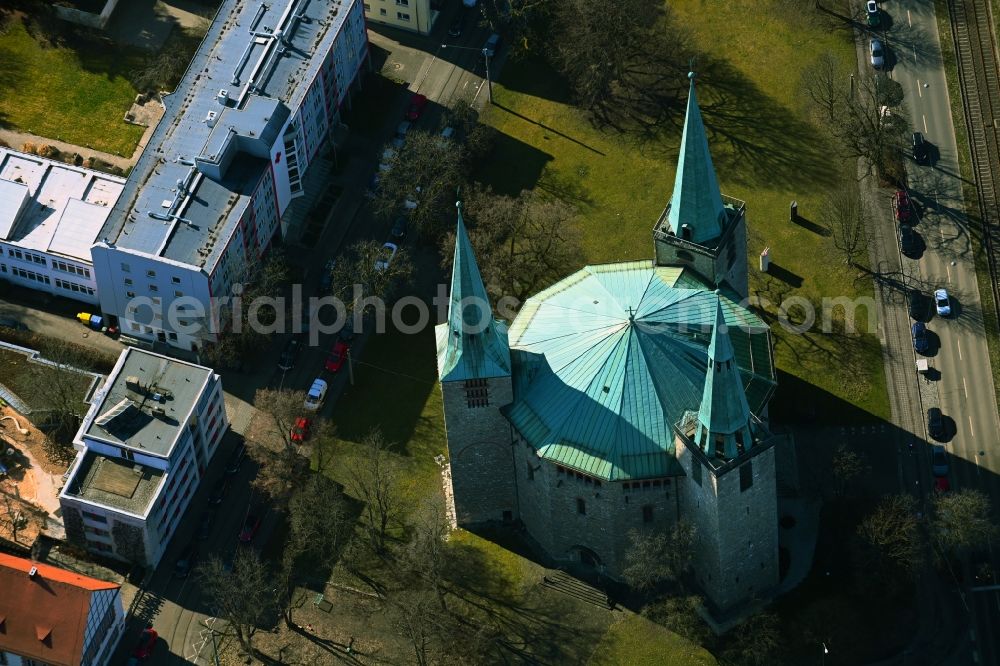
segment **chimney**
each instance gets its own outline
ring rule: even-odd
[[[38,571],[36,566],[32,566],[28,573],[29,577],[29,578],[33,579],[38,575]]]

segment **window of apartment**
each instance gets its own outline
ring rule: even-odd
[[[5,273],[7,273],[7,266],[4,264],[0,264],[0,272]]]
[[[150,292],[158,292],[158,286],[154,284],[150,284],[149,283],[148,288]]]
[[[125,286],[132,286],[133,284],[133,280],[130,278],[125,278],[124,281]]]
[[[397,6],[409,6],[409,0],[395,0]]]
[[[397,12],[397,19],[403,21],[410,21],[410,15],[407,13],[401,12]]]
[[[696,458],[692,458],[692,466],[691,473],[692,479],[698,486],[702,486],[702,466],[700,461]]]
[[[151,269],[146,271],[146,273],[147,277],[154,278],[157,276],[155,270],[151,270]]]
[[[180,277],[174,276],[172,276],[171,280],[173,284],[179,284],[182,282],[181,281]]]
[[[748,490],[753,484],[752,461],[748,461],[739,467],[740,474],[740,491],[742,492]]]
[[[126,273],[130,272],[130,265],[126,263],[121,263],[121,270]]]
[[[364,9],[366,12],[370,12],[371,11],[371,7],[369,3],[364,3]]]
[[[174,296],[177,298],[180,298],[184,296],[183,292],[175,290],[174,292]]]
[[[169,332],[167,335],[168,339],[172,341],[177,341],[178,337],[176,333]]]
[[[134,461],[134,452],[128,449],[120,448],[121,456],[123,458],[130,461]]]
[[[104,552],[108,552],[112,551],[112,545],[102,542],[94,541],[96,542],[88,542],[88,547],[97,550]]]
[[[642,515],[644,523],[649,523],[653,522],[653,505],[644,505],[642,508]]]
[[[581,498],[577,498],[576,503],[577,513],[581,515],[586,515],[586,508],[585,501]]]
[[[126,291],[126,294],[127,298],[135,298],[136,295],[134,291]]]
[[[82,511],[83,516],[88,519],[96,522],[107,523],[107,518],[101,515],[86,511]]]

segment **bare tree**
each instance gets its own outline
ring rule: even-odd
[[[445,584],[451,561],[450,553],[447,542],[451,529],[446,516],[443,498],[439,495],[435,495],[423,503],[411,528],[411,539],[403,550],[401,559],[406,567],[425,581],[434,592],[442,611],[447,611]]]
[[[911,495],[903,494],[889,496],[883,499],[872,513],[861,522],[858,528],[858,535],[862,543],[860,568],[881,575],[903,573],[907,577],[914,575],[922,559],[923,545],[916,516],[917,508],[915,500]]]
[[[358,308],[369,309],[376,306],[370,299],[388,300],[395,285],[408,281],[414,271],[406,248],[399,247],[396,254],[389,262],[387,252],[381,243],[370,240],[362,240],[348,247],[341,255],[332,272],[332,282],[334,293],[344,304],[347,315],[353,313]]]
[[[699,645],[705,645],[711,636],[711,630],[699,614],[699,609],[704,603],[702,599],[696,595],[688,596],[668,596],[646,607],[643,612],[656,622],[664,626],[668,629]]]
[[[861,258],[866,257],[872,218],[871,210],[861,193],[858,183],[853,180],[847,180],[827,195],[825,204],[820,213],[820,219],[830,232],[834,245],[840,252],[845,263],[852,268],[859,268]]]
[[[644,592],[652,590],[666,582],[679,580],[690,568],[695,538],[695,527],[691,523],[681,520],[669,533],[657,532],[641,532],[635,529],[629,532],[630,547],[626,553],[624,566],[622,573],[625,582],[635,589]]]
[[[398,518],[402,505],[397,488],[398,476],[398,466],[380,430],[376,428],[367,434],[362,443],[362,450],[348,465],[348,476],[347,486],[351,493],[360,499],[365,505],[362,513],[363,523],[373,549],[380,554],[386,552],[386,542],[390,525]]]
[[[955,552],[966,552],[986,546],[997,533],[997,527],[991,517],[992,508],[988,496],[981,491],[973,489],[964,489],[951,493],[938,493],[934,499],[934,509],[930,523],[931,533],[936,542],[943,548]]]
[[[223,562],[215,556],[198,568],[196,574],[203,593],[213,604],[216,615],[226,621],[244,652],[249,655],[255,655],[256,651],[253,645],[253,638],[260,626],[274,607],[274,585],[270,572],[255,550],[250,548],[241,548],[236,551],[231,569],[227,569]]]
[[[780,625],[778,617],[774,613],[764,612],[752,616],[737,627],[731,635],[731,641],[728,647],[723,652],[724,663],[739,666],[764,666],[774,663],[781,643]]]
[[[836,492],[839,497],[845,496],[850,488],[863,476],[869,472],[870,468],[865,457],[850,449],[845,445],[841,444],[834,453],[831,466],[831,470],[836,484]]]

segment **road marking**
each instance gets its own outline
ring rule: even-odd
[[[924,115],[922,115],[923,126],[925,134],[927,133],[927,129],[926,116]]]
[[[917,85],[918,95],[920,97],[922,97],[922,90],[920,86],[920,81],[918,78],[916,81]]]
[[[907,9],[907,14],[908,24],[911,28],[912,26],[912,22],[911,13],[909,9]]]
[[[969,416],[968,414],[968,419],[970,427],[970,434],[974,439],[975,435],[972,421],[971,417],[971,413]]]
[[[964,376],[963,379],[963,386],[966,399],[968,399],[968,394],[966,380]]]
[[[948,282],[950,283],[952,280],[950,273],[950,267],[946,265],[946,270],[948,277]]]
[[[959,359],[962,360],[961,345],[960,338],[958,341],[957,339],[957,344]]]

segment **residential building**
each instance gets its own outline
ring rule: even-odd
[[[768,324],[742,303],[747,270],[743,202],[721,198],[712,165],[692,79],[677,178],[668,211],[654,229],[656,259],[585,267],[527,300],[510,326],[494,319],[459,208],[448,320],[436,328],[439,379],[443,398],[455,514],[460,525],[472,528],[491,522],[521,524],[532,543],[551,561],[620,578],[630,544],[629,533],[667,533],[683,520],[695,526],[693,570],[712,610],[723,614],[774,591],[779,581],[777,493],[774,448],[776,440],[766,424],[766,409],[776,385]],[[730,247],[744,248],[730,260]]]
[[[104,385],[97,391],[73,443],[78,452],[69,472],[68,480],[59,497],[68,540],[91,551],[142,565],[157,565],[228,428],[221,381],[211,369],[135,348],[124,350]]]
[[[111,655],[125,628],[124,614],[119,585],[93,578],[27,559],[0,552],[0,664],[7,666],[102,666],[110,662]]]
[[[367,20],[371,23],[376,23],[417,33],[421,35],[428,35],[435,24],[440,13],[438,9],[432,5],[430,0],[364,0],[364,13]]]
[[[93,304],[97,304],[96,285],[90,251],[124,186],[125,179],[0,147],[0,278],[24,287]]]
[[[240,0],[225,0],[175,92],[164,99],[166,110],[92,250],[101,310],[117,319],[123,335],[195,350],[216,340],[232,315],[225,301],[254,275],[263,254],[286,232],[284,215],[293,199],[303,195],[302,177],[314,162],[332,128],[340,125],[340,111],[369,54],[362,4],[353,0],[281,0],[271,3],[247,3]]]

